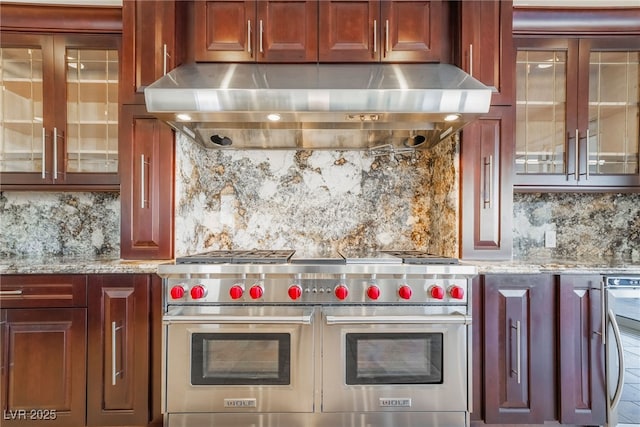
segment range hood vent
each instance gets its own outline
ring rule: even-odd
[[[448,64],[282,64],[208,63],[183,65],[175,69],[145,89],[145,98],[148,111],[206,147],[212,148],[273,149],[369,149],[383,145],[414,149],[430,147],[454,134],[465,124],[488,112],[492,90],[456,67]]]

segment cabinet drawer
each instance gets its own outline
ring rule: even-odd
[[[86,275],[4,275],[0,280],[0,307],[7,308],[50,307],[86,307]]]

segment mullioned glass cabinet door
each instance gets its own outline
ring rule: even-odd
[[[13,189],[22,186],[81,186],[86,189],[111,186],[117,189],[118,179],[118,118],[119,42],[110,37],[89,35],[44,35],[11,33],[3,35],[0,50],[0,118],[0,184],[3,188]]]
[[[639,122],[640,39],[516,39],[516,110],[515,187],[578,188],[634,187],[640,185],[639,152],[640,141]]]

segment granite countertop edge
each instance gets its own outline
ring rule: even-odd
[[[156,273],[159,265],[175,262],[172,260],[133,260],[111,259],[73,259],[52,257],[44,259],[22,258],[7,258],[0,261],[0,275],[7,274],[149,274]],[[472,260],[462,260],[460,264],[477,266],[478,274],[535,274],[539,273],[562,274],[640,274],[640,259],[631,261],[598,259],[594,260],[556,260],[547,259],[541,260],[476,261]]]

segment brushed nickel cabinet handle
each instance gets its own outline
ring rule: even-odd
[[[389,20],[386,20],[385,23],[385,51],[384,53],[386,58],[390,50],[389,47]]]
[[[491,155],[483,158],[483,170],[484,174],[483,191],[484,194],[483,199],[483,208],[487,209],[488,208],[490,209],[492,204],[493,188],[493,156]]]
[[[42,172],[41,177],[43,180],[46,179],[46,131],[44,127],[43,126],[42,133]]]
[[[579,133],[578,129],[576,129],[575,148],[575,181],[579,181],[580,172],[579,165]]]
[[[115,320],[111,324],[111,340],[112,348],[111,346],[112,366],[112,385],[116,386],[117,377],[122,375],[124,371],[122,369],[117,371],[117,340],[116,338],[117,332],[123,328],[123,326],[118,327]]]
[[[4,290],[0,291],[0,296],[20,296],[23,294],[23,290],[21,289],[17,290]]]
[[[469,74],[472,78],[473,76],[473,44],[470,44],[469,47]]]
[[[516,374],[517,378],[517,383],[520,384],[521,382],[521,321],[516,321],[515,329],[516,331],[516,370],[511,369],[511,374]],[[514,328],[512,325],[511,327],[513,330]]]
[[[247,51],[251,57],[252,54],[252,50],[251,35],[251,20],[248,20],[247,23]]]
[[[376,53],[377,51],[377,20],[374,20],[373,25],[373,53]]]
[[[585,152],[586,164],[585,181],[589,179],[589,144],[590,132],[589,128],[587,128],[586,133],[586,142],[585,146],[586,148]]]
[[[53,178],[55,181],[58,177],[57,156],[57,142],[58,136],[56,127],[54,127],[53,136]]]
[[[260,20],[259,23],[259,51],[260,53],[264,53],[263,46],[263,20]]]
[[[145,170],[147,165],[147,161],[145,161],[145,155],[141,153],[141,162],[140,166],[141,174],[140,180],[141,208],[144,208],[148,206],[146,194],[146,175]]]
[[[167,58],[170,58],[170,56],[168,52],[168,49],[167,44],[163,44],[163,75],[166,75],[167,73],[168,63]]]

